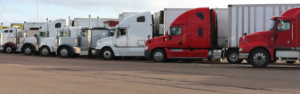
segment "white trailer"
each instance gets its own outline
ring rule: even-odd
[[[96,27],[98,26],[103,27],[106,25],[102,22],[113,20],[114,21],[118,21],[118,19],[116,18],[98,18],[100,19],[96,18],[91,18],[91,20],[89,23],[89,18],[74,18],[74,20],[72,22],[72,27],[88,27],[90,23],[91,25],[91,27]]]
[[[272,23],[273,22],[269,19],[272,17],[281,15],[284,12],[289,9],[297,7],[300,7],[300,4],[242,4],[238,5],[229,5],[228,8],[228,22],[227,31],[228,29],[227,37],[227,41],[225,55],[226,56],[229,63],[241,63],[242,59],[238,58],[239,38],[243,36],[244,32],[245,33],[249,34],[261,31],[265,31],[269,29]]]
[[[139,13],[137,12],[124,12],[121,14],[119,14],[119,22],[120,22],[126,18],[132,15],[137,14]]]
[[[97,56],[101,57],[106,60],[117,59],[121,57],[144,57],[144,51],[145,41],[149,38],[147,37],[152,38],[153,36],[153,18],[151,14],[151,12],[142,12],[128,17],[120,22],[116,27],[116,31],[113,37],[110,37],[101,39],[97,42],[96,53]]]

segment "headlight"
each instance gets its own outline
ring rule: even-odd
[[[244,48],[239,48],[239,51],[242,51],[243,49]]]
[[[148,50],[148,46],[147,47],[146,45],[145,50]]]

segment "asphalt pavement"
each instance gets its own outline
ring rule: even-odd
[[[245,62],[241,64],[228,64],[225,60],[221,62],[200,61],[190,62],[184,62],[173,60],[169,62],[159,63],[149,60],[135,59],[129,58],[117,60],[106,61],[99,58],[90,58],[86,57],[70,58],[31,56],[26,56],[23,54],[12,54],[0,53],[0,94],[295,94],[300,94],[300,75],[297,73],[300,72],[300,63],[290,64],[282,62],[271,64],[266,68],[254,68]]]

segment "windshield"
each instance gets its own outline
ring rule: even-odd
[[[273,20],[272,23],[270,30],[271,32],[274,28],[276,23],[276,20]]]
[[[88,30],[82,30],[81,32],[81,36],[87,36]]]

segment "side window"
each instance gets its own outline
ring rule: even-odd
[[[203,13],[196,13],[196,14],[200,19],[204,20],[204,16]]]
[[[198,28],[198,36],[203,36],[203,28]]]
[[[5,30],[4,33],[8,33],[8,30]]]
[[[181,33],[181,27],[179,26],[175,26],[171,28],[173,29],[170,30],[170,34],[171,36],[176,35],[180,35]]]
[[[126,29],[120,29],[119,36],[127,35],[126,34]]]
[[[40,35],[38,36],[43,37],[45,36],[45,32],[40,32]]]
[[[56,23],[55,26],[55,28],[61,28],[61,23]]]
[[[284,31],[287,30],[291,29],[290,28],[290,21],[284,21],[283,23],[283,27]],[[280,31],[281,25],[281,23],[279,23],[277,27],[277,31]]]
[[[19,32],[21,33],[17,34],[20,36],[18,37],[24,37],[24,33]]]
[[[87,32],[86,31],[82,31],[81,34],[81,36],[86,36],[87,34]]]
[[[141,16],[137,18],[137,22],[145,22],[145,16]]]
[[[8,31],[11,33],[14,31],[12,30]]]
[[[67,37],[67,32],[61,32],[60,35],[62,37]]]

